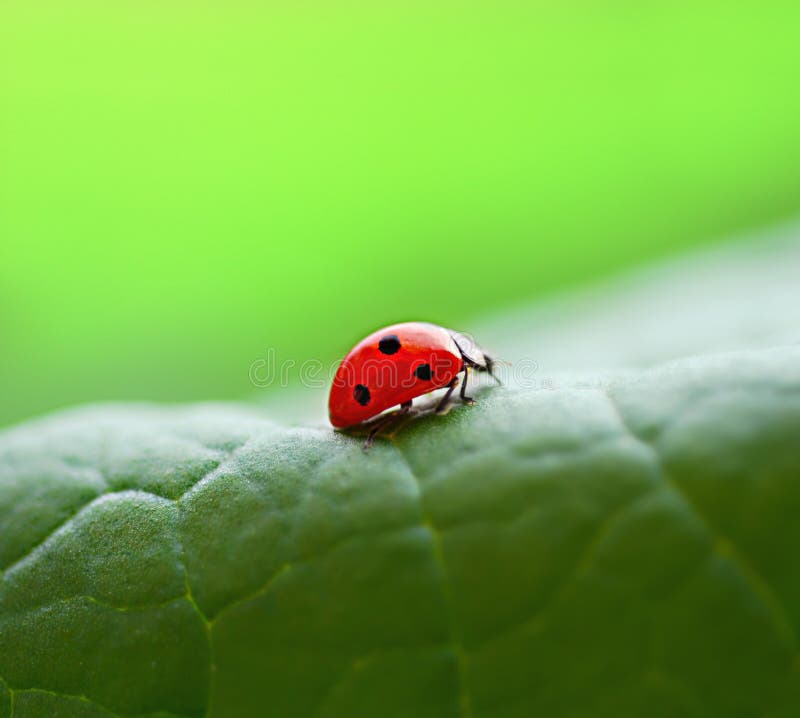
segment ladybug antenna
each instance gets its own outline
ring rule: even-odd
[[[496,360],[489,356],[485,354],[483,356],[485,364],[485,369],[487,372],[498,385],[502,385],[502,382],[499,378],[494,372],[494,369],[496,365]]]
[[[464,363],[478,371],[487,372],[498,385],[502,385],[502,381],[494,374],[494,367],[498,364],[496,360],[485,354],[481,349],[481,354],[485,363],[481,364],[464,352],[452,331],[451,336],[462,357]]]

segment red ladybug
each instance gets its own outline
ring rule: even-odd
[[[400,405],[400,413],[407,413],[411,407],[413,399],[434,390],[447,387],[447,391],[436,407],[437,414],[444,411],[459,380],[458,373],[464,373],[459,396],[464,403],[471,404],[475,401],[466,395],[467,377],[470,368],[493,375],[493,360],[471,344],[466,336],[434,324],[419,322],[408,322],[389,326],[372,333],[351,349],[338,368],[334,378],[329,399],[329,415],[332,425],[338,428],[352,427],[374,417],[393,406]],[[382,425],[379,421],[366,441],[368,446]]]

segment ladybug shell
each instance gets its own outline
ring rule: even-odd
[[[350,351],[337,369],[329,397],[329,415],[332,426],[340,428],[356,425],[393,406],[404,403],[431,391],[448,385],[463,368],[463,357],[449,330],[437,325],[418,322],[410,322],[388,326],[367,336]]]

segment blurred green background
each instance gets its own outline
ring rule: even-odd
[[[473,316],[788,216],[800,210],[800,6],[795,2],[477,2],[113,2],[4,0],[0,7],[0,424],[60,406],[94,399],[212,399],[252,395],[248,366],[273,346],[279,358],[333,360],[370,329],[395,320],[425,318],[466,330]]]

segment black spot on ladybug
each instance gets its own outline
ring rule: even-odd
[[[398,352],[401,347],[400,339],[396,335],[392,334],[391,335],[387,335],[381,338],[378,345],[379,350],[384,354],[388,355],[392,355]]]
[[[354,394],[354,398],[360,405],[365,406],[369,403],[371,397],[369,389],[365,385],[359,384],[355,386]]]
[[[428,381],[431,380],[432,374],[431,369],[429,364],[424,364],[417,367],[414,372],[415,376],[420,379]]]

